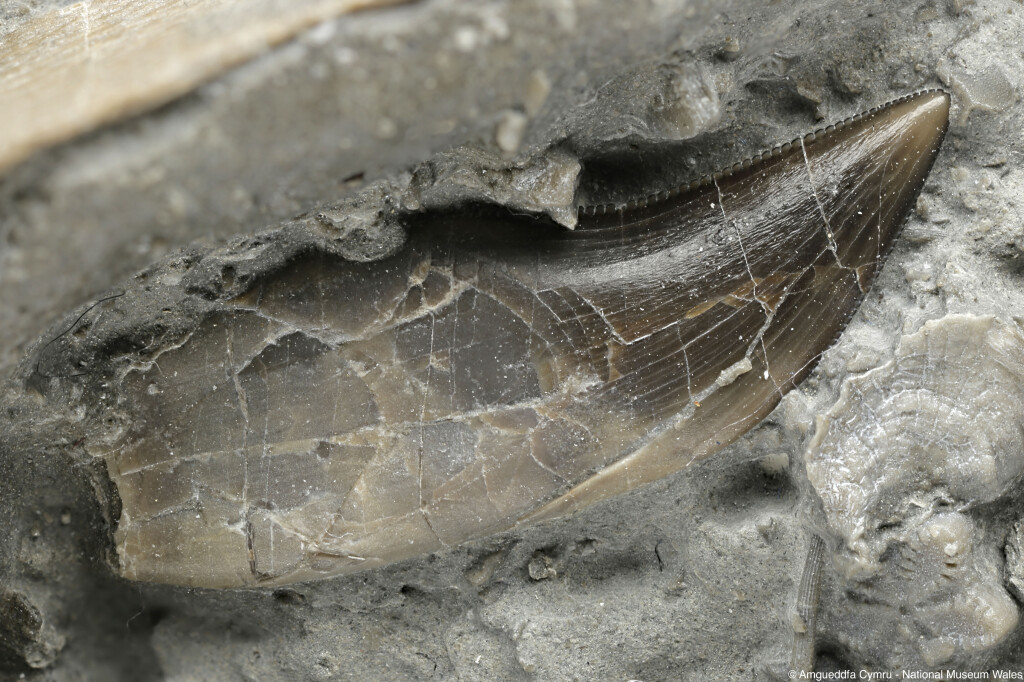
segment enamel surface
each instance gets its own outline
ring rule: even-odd
[[[115,446],[97,448],[123,504],[115,540],[124,576],[131,579],[210,587],[275,585],[356,571],[448,547],[532,520],[559,515],[677,471],[714,453],[757,424],[810,369],[841,331],[873,279],[922,186],[945,132],[949,102],[946,94],[926,91],[807,137],[667,196],[624,207],[583,208],[576,231],[514,220],[430,216],[415,226],[404,250],[383,261],[356,264],[313,254],[290,264],[207,316],[191,334],[121,376],[117,389],[127,428]]]

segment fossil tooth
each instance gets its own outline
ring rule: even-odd
[[[794,671],[813,672],[814,668],[816,631],[825,549],[824,539],[817,535],[811,535],[797,596],[797,601],[792,617],[794,635],[789,668]]]
[[[218,303],[188,337],[137,362],[112,385],[125,426],[117,442],[91,446],[103,460],[123,504],[115,538],[122,574],[130,579],[209,587],[285,584],[377,566],[569,511],[672,473],[714,453],[757,424],[810,369],[842,330],[887,254],[928,173],[946,129],[949,99],[932,90],[898,100],[655,200],[582,209],[577,230],[466,216],[428,217],[415,226],[403,251],[382,261],[357,264],[311,254],[262,279],[236,300]]]

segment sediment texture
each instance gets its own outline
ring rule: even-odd
[[[1019,497],[1013,475],[993,474],[989,501],[937,508],[871,536],[863,561],[900,562],[881,566],[880,596],[849,577],[841,516],[829,514],[803,469],[816,418],[830,411],[846,378],[884,366],[897,355],[899,340],[950,314],[995,315],[1006,323],[1024,308],[1020,283],[1022,205],[1021,5],[1009,0],[987,4],[903,2],[854,11],[847,3],[640,3],[624,14],[620,3],[417,3],[320,27],[164,108],[45,153],[8,172],[0,185],[0,366],[5,378],[0,446],[0,580],[0,660],[6,675],[42,679],[546,679],[765,679],[786,669],[808,526],[830,537],[815,625],[817,670],[955,665],[966,670],[1021,666],[1020,630],[1013,625],[1022,582]],[[93,373],[111,358],[181,343],[204,317],[310,254],[362,262],[391,257],[408,242],[394,215],[451,209],[465,201],[499,203],[565,227],[576,224],[573,203],[620,203],[682,184],[822,125],[917,90],[942,86],[953,95],[950,133],[900,240],[843,336],[801,386],[788,394],[762,424],[704,463],[567,517],[350,576],[269,590],[201,590],[129,582],[115,576],[119,493],[91,466],[133,422],[94,419],[113,404],[103,382],[151,370],[124,365],[108,376]],[[341,339],[301,339],[306,352]],[[987,428],[965,419],[961,430],[980,435]],[[995,448],[991,461],[1006,462],[1011,450]],[[116,328],[120,346],[98,346]],[[0,16],[18,18],[10,3],[0,3]],[[268,316],[240,310],[256,327]],[[943,465],[934,480],[957,473]]]

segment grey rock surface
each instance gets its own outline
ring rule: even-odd
[[[830,531],[837,537],[833,559],[836,575],[850,596],[891,608],[851,616],[842,634],[851,653],[866,664],[877,659],[892,667],[963,667],[1004,641],[1018,625],[1017,607],[1003,583],[999,539],[1007,530],[977,509],[992,503],[1007,507],[1024,469],[1024,444],[1021,429],[1024,381],[1024,336],[1018,323],[989,316],[949,315],[926,323],[918,332],[903,337],[893,361],[844,382],[839,401],[818,421],[806,460],[807,474],[821,501]],[[901,636],[900,630],[914,631],[916,638]]]
[[[678,680],[767,680],[785,672],[793,640],[792,611],[810,532],[830,527],[803,465],[816,420],[837,402],[843,380],[891,361],[902,336],[949,314],[1020,316],[1024,310],[1024,148],[1020,74],[1024,72],[1024,11],[1019,2],[761,3],[642,2],[630,3],[556,2],[421,3],[324,25],[165,108],[40,155],[0,180],[0,374],[10,380],[0,401],[0,510],[0,679],[217,680]],[[272,590],[192,590],[124,582],[110,571],[109,526],[77,444],[25,386],[32,367],[23,363],[127,277],[144,268],[158,278],[186,272],[195,253],[226,241],[255,255],[226,281],[214,262],[186,274],[197,287],[229,287],[313,244],[356,260],[372,260],[400,246],[403,234],[388,219],[387,205],[438,210],[467,201],[498,202],[571,225],[573,197],[581,203],[620,201],[677,185],[799,134],[921,88],[938,86],[953,93],[951,131],[916,211],[860,312],[811,377],[742,441],[700,466],[567,518],[351,577]],[[916,669],[942,659],[921,659],[922,626],[881,602],[850,595],[835,562],[826,560],[817,626],[817,669]],[[972,571],[998,576],[1019,609],[1022,499],[1016,478],[969,512],[970,524],[939,514],[928,521],[972,542]],[[1024,669],[1019,627],[955,660],[964,670]],[[156,295],[134,301],[139,310],[168,308],[167,329],[191,313]],[[245,237],[301,215],[294,229],[267,243]],[[884,620],[888,642],[873,630]]]

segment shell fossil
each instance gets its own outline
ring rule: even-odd
[[[627,205],[583,208],[575,232],[529,221],[456,215],[417,217],[403,249],[377,262],[355,263],[312,252],[246,285],[244,293],[209,305],[198,324],[173,342],[140,350],[95,327],[123,357],[105,377],[93,412],[118,426],[109,438],[91,438],[87,447],[120,501],[115,539],[121,574],[130,579],[206,587],[277,585],[356,571],[433,551],[535,520],[557,516],[675,472],[714,453],[757,424],[810,369],[845,326],[884,260],[927,176],[945,132],[950,102],[947,93],[928,90],[859,115],[681,189]]]
[[[987,316],[951,315],[926,323],[920,331],[903,338],[895,358],[886,365],[845,381],[837,404],[820,420],[807,457],[807,475],[821,498],[829,527],[842,543],[832,559],[849,591],[893,608],[878,608],[878,614],[901,613],[903,638],[914,643],[923,666],[942,665],[991,648],[1012,632],[1018,621],[1017,608],[1002,584],[999,552],[973,518],[970,509],[1005,496],[1024,472],[1024,330],[1019,322]],[[883,646],[889,651],[900,638],[895,635]]]

